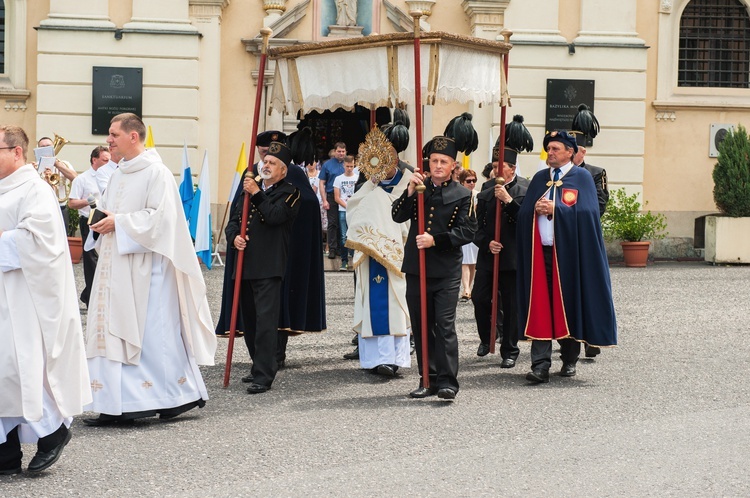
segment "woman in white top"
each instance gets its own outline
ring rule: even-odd
[[[462,245],[463,258],[462,263],[462,289],[461,300],[467,300],[471,298],[471,291],[473,284],[478,251],[478,247],[473,243]],[[458,176],[460,184],[471,191],[474,198],[473,202],[476,203],[476,197],[477,193],[474,189],[477,183],[477,175],[472,169],[461,170]]]

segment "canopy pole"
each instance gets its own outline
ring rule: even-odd
[[[495,346],[497,334],[497,319],[499,275],[499,268],[500,252],[493,255],[492,303],[491,314],[490,343],[490,353],[495,354]],[[498,171],[500,176],[495,179],[497,185],[504,185],[505,181],[502,176],[506,135],[506,116],[507,106],[503,104],[501,108],[500,131],[500,148],[498,160]],[[499,243],[500,242],[502,209],[500,201],[495,198],[495,233],[494,240]],[[507,85],[509,66],[509,51],[503,55],[503,66],[501,70],[504,72],[506,84]],[[501,33],[506,43],[509,43],[512,32],[505,30]],[[500,99],[502,104],[502,82],[501,85]]]
[[[259,71],[256,92],[255,106],[253,118],[252,133],[250,141],[250,152],[248,162],[248,171],[252,174],[253,157],[256,146],[260,113],[264,83],[265,70],[269,40],[272,34],[272,30],[268,28],[262,28],[260,32],[262,39],[262,45],[259,66]],[[238,313],[238,307],[245,251],[238,251],[236,266],[232,310],[230,324],[230,331],[224,377],[223,387],[227,389],[229,382]],[[247,229],[247,221],[249,210],[249,195],[244,195],[242,214],[240,226],[240,237],[245,238]],[[228,240],[227,244],[234,243]]]
[[[423,138],[421,79],[421,59],[420,20],[423,15],[422,11],[409,11],[414,23],[415,106],[416,122],[416,140],[417,158],[416,169],[419,173],[423,173],[423,160],[422,156]],[[426,289],[426,262],[424,249],[419,249],[420,308],[421,324],[422,387],[430,388],[429,371],[429,366],[427,310]],[[425,184],[417,185],[417,213],[418,233],[422,236],[425,232],[425,223],[424,219],[425,213],[424,198]]]

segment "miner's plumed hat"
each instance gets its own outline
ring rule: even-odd
[[[566,147],[571,147],[576,154],[578,152],[578,148],[575,137],[570,134],[564,130],[556,130],[546,135],[543,142],[543,146],[545,150],[547,150],[548,144],[555,141],[563,143]]]
[[[284,144],[280,142],[272,141],[268,146],[268,151],[266,155],[269,155],[275,157],[281,161],[287,166],[292,162],[292,152],[290,148]]]
[[[283,143],[287,138],[286,134],[280,131],[276,130],[269,130],[258,134],[256,140],[256,146],[261,147],[267,147],[273,142],[278,142]]]
[[[518,157],[518,153],[517,151],[510,148],[505,148],[503,162],[506,163],[516,166]]]
[[[454,139],[443,136],[435,136],[427,145],[426,155],[428,158],[431,154],[436,153],[442,154],[450,157],[455,160],[458,154],[458,150]]]

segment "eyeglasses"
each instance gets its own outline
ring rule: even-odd
[[[466,178],[465,183],[476,183],[477,181],[477,179],[476,178],[470,178],[472,179],[467,179]]]
[[[19,146],[10,146],[6,147],[0,147],[0,150],[10,150],[14,149]]]

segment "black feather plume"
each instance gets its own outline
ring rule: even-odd
[[[380,129],[384,134],[389,142],[393,145],[398,153],[405,151],[409,144],[409,135],[408,128],[400,120],[384,126]]]
[[[478,148],[478,135],[472,124],[472,115],[469,113],[463,113],[450,121],[444,132],[444,136],[451,138],[455,141],[457,150],[463,152],[467,155]]]
[[[524,151],[531,152],[534,146],[533,139],[529,131],[523,123],[524,119],[522,115],[515,115],[512,121],[506,124],[505,133],[505,146],[517,151]]]
[[[394,108],[393,122],[396,123],[401,122],[408,130],[410,127],[410,119],[408,114],[405,110],[398,108]]]
[[[314,144],[312,136],[312,131],[310,127],[305,127],[289,135],[287,142],[287,146],[291,149],[293,162],[299,165],[308,164],[314,162]]]
[[[592,139],[596,137],[600,130],[599,122],[593,113],[586,104],[580,104],[578,107],[578,112],[574,119],[571,127],[572,131],[577,131]]]

